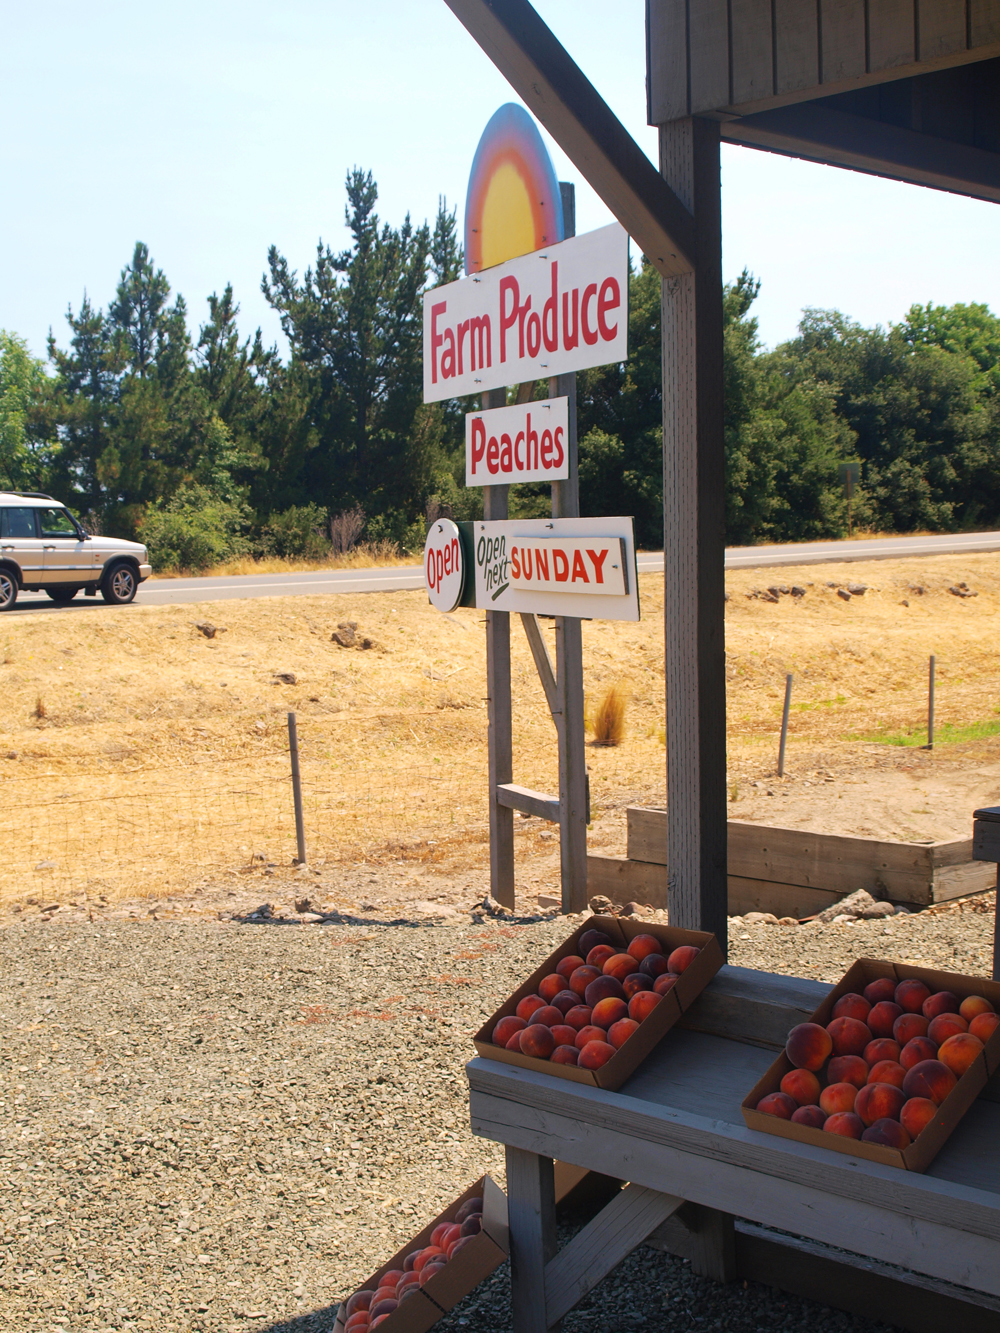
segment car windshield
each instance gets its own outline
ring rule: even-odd
[[[34,539],[36,535],[34,507],[21,506],[0,508],[0,537],[16,539]]]
[[[42,538],[67,538],[78,539],[80,534],[72,517],[65,508],[44,508],[39,510],[39,519]]]

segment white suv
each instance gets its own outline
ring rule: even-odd
[[[67,603],[82,589],[91,597],[99,590],[107,603],[124,604],[132,601],[139,586],[152,572],[146,548],[138,543],[88,534],[69,510],[49,496],[38,492],[0,492],[0,611],[14,607],[19,590],[44,591],[56,603]]]

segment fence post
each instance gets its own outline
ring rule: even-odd
[[[302,801],[296,714],[289,711],[287,715],[291,766],[291,770],[297,843],[297,861],[300,866],[307,863]]]
[[[936,659],[932,654],[929,659],[928,698],[928,742],[926,748],[931,751],[934,747],[934,723],[935,689]]]
[[[792,688],[793,676],[790,672],[786,677],[786,682],[783,713],[779,751],[778,768],[778,776],[783,777],[784,773],[787,736]]]

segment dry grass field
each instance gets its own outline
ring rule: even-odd
[[[401,878],[480,883],[487,860],[485,638],[481,613],[464,610],[442,617],[415,593],[263,599],[160,608],[77,605],[0,620],[0,772],[4,809],[0,901],[79,901],[176,894],[256,868],[282,873],[294,854],[285,713],[298,713],[310,864],[397,867]],[[980,555],[739,572],[727,578],[730,812],[735,818],[903,838],[967,837],[975,804],[1000,801],[1000,680],[997,669],[1000,555]],[[588,749],[594,817],[591,846],[614,854],[624,850],[624,806],[663,800],[664,736],[661,584],[651,575],[640,578],[643,618],[639,624],[587,623],[583,632],[589,717],[612,684],[627,698],[623,743]],[[554,732],[523,634],[514,624],[515,780],[545,791],[557,785]],[[557,884],[557,839],[539,820],[516,820],[520,879],[530,890]],[[938,655],[938,745],[932,755],[917,748],[925,715],[927,656]],[[774,778],[785,672],[796,675],[787,776]],[[357,622],[357,647],[342,647],[330,637],[346,621]],[[751,595],[770,586],[805,590],[770,601]],[[833,585],[867,584],[865,594],[843,601]],[[210,639],[197,626],[207,621],[218,627]]]

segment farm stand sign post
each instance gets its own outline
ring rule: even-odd
[[[578,912],[587,906],[586,832],[590,805],[584,740],[581,618],[639,619],[632,521],[626,518],[580,519],[576,430],[576,371],[627,359],[628,235],[618,223],[576,237],[574,186],[558,182],[535,122],[521,107],[507,103],[492,117],[479,143],[470,176],[465,217],[465,278],[425,293],[423,314],[424,400],[429,403],[479,394],[479,408],[466,416],[466,485],[483,487],[483,521],[470,524],[435,521],[426,541],[425,571],[431,603],[445,611],[463,604],[486,612],[487,646],[491,893],[505,907],[515,904],[513,819],[515,809],[559,823],[562,910]],[[559,755],[559,795],[549,796],[513,784],[510,613],[519,613],[556,730]],[[512,482],[551,482],[551,520],[509,520],[508,495]],[[554,669],[537,616],[554,618],[556,661]],[[538,381],[548,382],[548,398],[534,397]]]

